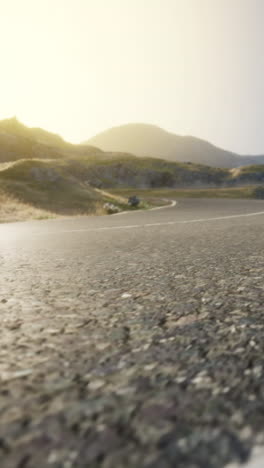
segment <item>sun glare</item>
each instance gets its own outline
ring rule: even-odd
[[[257,103],[261,101],[264,69],[263,53],[257,54],[261,43],[262,26],[258,21],[264,11],[263,3],[235,0],[214,1],[210,0],[134,0],[38,0],[10,0],[1,4],[0,29],[1,51],[1,63],[0,118],[15,116],[30,126],[38,126],[62,134],[67,140],[78,141],[84,140],[107,128],[129,122],[143,122],[155,124],[179,134],[192,134],[212,141],[221,146],[241,152],[256,152],[263,149],[264,143],[255,133],[262,126],[263,114],[262,108]],[[242,122],[241,113],[246,107]]]

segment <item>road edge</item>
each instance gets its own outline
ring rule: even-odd
[[[136,213],[144,211],[152,211],[159,210],[163,209],[172,208],[176,206],[178,202],[176,200],[162,199],[164,201],[171,202],[167,205],[165,205],[151,208],[147,209],[142,209],[136,210],[130,211],[132,210],[126,211],[121,211],[123,212],[113,214],[113,216],[119,216],[125,214],[132,213]]]

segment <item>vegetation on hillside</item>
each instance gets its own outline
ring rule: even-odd
[[[10,206],[15,207],[15,212],[20,207],[29,214],[29,207],[32,208],[30,217],[48,217],[58,215],[106,214],[104,207],[105,203],[113,203],[121,209],[129,209],[126,199],[120,196],[115,196],[92,187],[73,177],[68,176],[66,171],[64,171],[65,164],[61,161],[57,161],[21,160],[9,166],[7,169],[0,171],[0,221],[3,211],[12,211]],[[33,210],[41,210],[37,213]]]
[[[150,157],[140,158],[127,153],[105,153],[93,147],[84,145],[73,145],[66,142],[58,136],[40,129],[30,129],[22,125],[15,118],[0,122],[0,220],[4,207],[19,207],[25,214],[31,206],[31,216],[43,216],[102,213],[104,204],[113,202],[122,209],[128,209],[127,200],[123,197],[113,198],[113,190],[122,189],[124,194],[130,191],[144,194],[159,193],[160,189],[173,190],[168,197],[193,196],[251,197],[262,198],[264,178],[264,165],[256,165],[233,169],[221,169],[193,163],[178,163]],[[37,215],[36,210],[40,210]]]
[[[216,188],[218,187],[203,189],[192,189],[188,188],[184,189],[168,189],[164,188],[154,189],[138,189],[137,192],[138,196],[146,200],[150,203],[155,203],[156,200],[188,198],[215,198],[238,199],[264,199],[264,186],[246,186],[244,187],[238,187]],[[125,197],[129,197],[135,193],[135,190],[128,188],[116,188],[111,190],[111,193]]]

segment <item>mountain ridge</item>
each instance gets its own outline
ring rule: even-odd
[[[28,127],[14,117],[0,121],[0,163],[14,161],[23,158],[30,159],[34,158],[49,159],[58,159],[66,157],[74,157],[77,155],[88,156],[91,154],[96,154],[98,155],[103,152],[98,148],[88,145],[75,144],[65,141],[61,136],[43,129],[42,128]]]
[[[220,148],[213,144],[200,138],[188,135],[178,135],[163,129],[155,125],[140,123],[131,123],[110,128],[83,142],[85,144],[95,145],[104,151],[117,151],[135,154],[136,156],[162,158],[170,161],[179,162],[189,162],[217,167],[223,167],[230,168],[254,164],[264,164],[264,155],[242,155]]]
[[[20,160],[29,161],[41,165],[41,160],[51,164],[50,171],[53,165],[56,174],[58,167],[65,167],[63,171],[66,176],[95,187],[111,187],[123,185],[138,187],[161,187],[192,186],[233,185],[239,183],[245,184],[252,183],[264,183],[264,164],[242,166],[239,171],[237,166],[228,168],[188,161],[188,162],[168,160],[156,157],[139,157],[129,152],[105,152],[94,146],[83,144],[74,144],[66,142],[60,136],[38,128],[30,128],[19,122],[16,118],[0,121],[0,170],[8,174],[7,165]],[[165,131],[160,128],[146,124],[130,124],[125,127],[130,130],[131,127],[142,132],[161,132],[164,138],[170,137],[174,139],[175,135]],[[178,137],[183,143],[187,139],[196,145],[196,154],[202,154],[204,147],[218,151],[218,148],[205,141],[192,137]],[[237,157],[232,152],[233,159]]]

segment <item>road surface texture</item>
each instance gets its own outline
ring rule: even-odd
[[[0,468],[175,468],[220,468],[249,461],[252,449],[264,443],[264,202],[240,200],[198,200],[182,200],[174,207],[115,216],[93,217],[0,225],[0,308],[1,316],[0,379]]]

